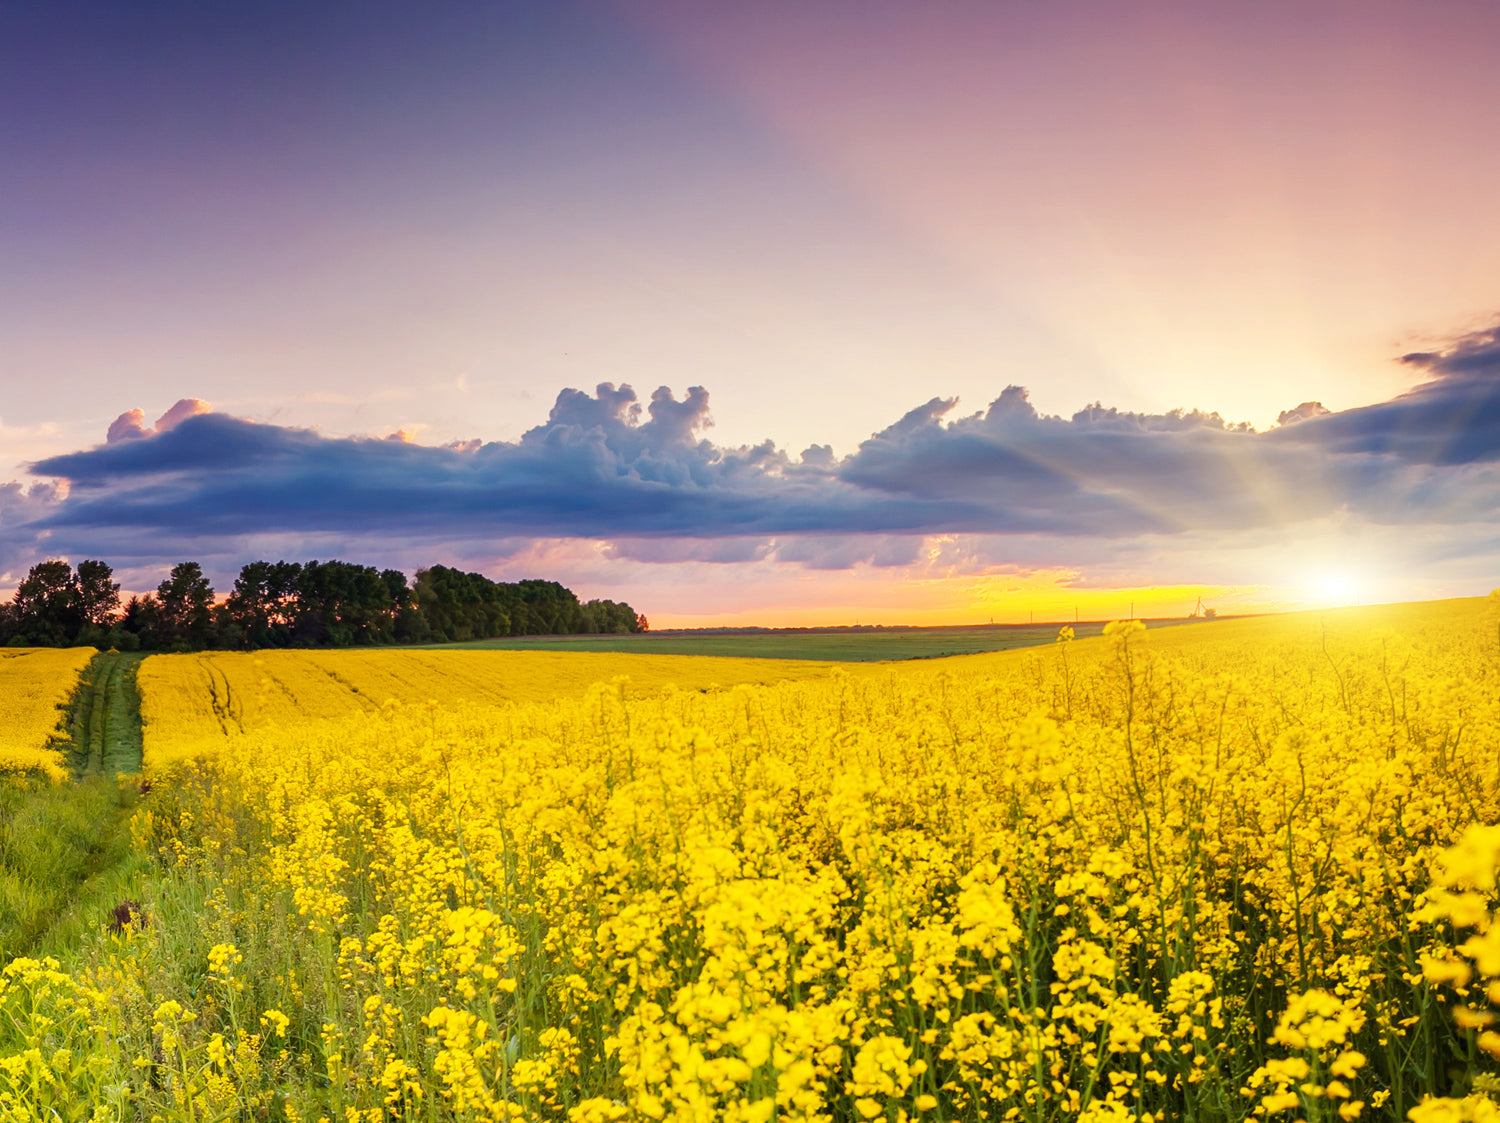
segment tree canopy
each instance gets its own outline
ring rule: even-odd
[[[179,562],[153,592],[120,604],[120,588],[108,563],[85,559],[75,569],[65,560],[50,559],[33,566],[8,604],[0,604],[0,644],[43,646],[89,645],[131,650],[197,650],[208,648],[310,647],[455,642],[517,635],[644,632],[647,621],[626,604],[607,600],[580,602],[574,593],[557,582],[533,579],[507,584],[438,564],[418,570],[411,584],[403,572],[340,561],[253,561],[242,567],[229,594],[220,600],[198,562]]]

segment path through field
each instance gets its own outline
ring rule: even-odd
[[[75,783],[0,786],[0,967],[18,956],[52,954],[76,946],[84,934],[96,930],[121,901],[139,897],[144,858],[133,850],[128,824],[140,797],[134,774],[142,767],[142,735],[136,677],[143,655],[112,652],[95,655],[81,674],[67,723],[66,757]]]
[[[135,653],[103,652],[94,657],[82,676],[70,723],[72,745],[70,760],[75,777],[112,776],[139,772],[142,762],[142,733],[136,676],[143,656]]]

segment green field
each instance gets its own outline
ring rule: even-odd
[[[1062,624],[988,625],[918,628],[857,628],[672,631],[622,635],[582,635],[509,637],[433,646],[450,649],[535,650],[607,652],[862,662],[921,659],[999,651],[1052,643]],[[1079,638],[1101,634],[1106,621],[1090,621],[1071,624]],[[1146,620],[1149,627],[1156,628],[1201,621],[1175,618]]]

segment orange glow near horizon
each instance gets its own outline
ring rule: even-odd
[[[855,579],[840,583],[845,595],[837,600],[838,590],[822,589],[825,600],[805,600],[725,612],[647,614],[654,629],[718,627],[825,627],[879,624],[893,626],[956,626],[992,624],[1067,623],[1076,620],[1175,618],[1188,616],[1201,604],[1225,614],[1257,610],[1259,586],[1171,585],[1111,588],[1064,584],[1077,575],[1068,571],[1035,574],[871,581]]]
[[[780,602],[722,612],[646,612],[654,630],[715,627],[831,627],[855,625],[928,626],[1047,623],[1125,619],[1177,619],[1208,608],[1223,616],[1289,612],[1476,595],[1474,591],[1374,581],[1351,571],[1311,573],[1300,584],[1176,584],[1125,586],[1097,586],[1080,583],[1076,571],[1058,570],[1027,574],[872,580],[870,571],[845,573],[832,589],[816,578],[783,586]]]
[[[1124,619],[1181,619],[1202,608],[1223,616],[1314,610],[1485,595],[1493,583],[1417,577],[1397,559],[1367,560],[1381,551],[1374,542],[1359,550],[1331,545],[1269,550],[1238,570],[1263,576],[1259,583],[1130,582],[1131,569],[1103,572],[1071,567],[997,567],[974,562],[971,543],[936,535],[927,541],[920,561],[906,567],[859,564],[840,569],[819,569],[765,559],[732,564],[684,560],[664,564],[615,555],[609,541],[545,538],[504,559],[478,557],[450,559],[458,568],[481,571],[495,580],[515,581],[542,576],[560,581],[584,601],[601,597],[625,602],[647,617],[653,630],[750,627],[834,627],[860,625],[920,627],[1045,624]],[[1214,559],[1190,560],[1181,551],[1169,562],[1159,558],[1142,562],[1134,572],[1212,572]],[[125,597],[153,592],[160,574],[140,570],[122,573]],[[9,597],[20,572],[0,576],[0,598]],[[228,590],[227,576],[215,579],[221,602]]]
[[[1456,577],[1416,577],[1385,540],[1341,544],[1331,532],[1318,541],[1260,549],[1233,566],[1238,582],[1195,582],[1169,578],[1226,567],[1218,555],[1193,556],[1194,544],[1184,542],[1172,556],[1154,555],[1113,571],[1071,566],[999,566],[978,559],[979,545],[960,536],[930,536],[914,564],[820,569],[763,558],[730,564],[677,559],[668,564],[637,560],[611,542],[576,539],[539,540],[505,560],[470,559],[464,567],[481,569],[494,579],[512,581],[545,573],[560,580],[584,600],[599,597],[625,601],[647,617],[653,630],[736,627],[833,627],[857,625],[934,626],[1063,623],[1080,620],[1183,618],[1201,606],[1224,616],[1430,600],[1485,594],[1490,585]],[[1168,581],[1131,581],[1133,573],[1160,572]]]
[[[806,628],[876,625],[914,627],[1047,624],[1124,619],[1181,619],[1203,607],[1224,616],[1290,612],[1442,598],[1428,596],[1362,595],[1356,584],[1319,581],[1304,587],[1185,585],[1106,588],[1032,584],[1020,589],[1011,578],[957,578],[934,581],[893,583],[886,598],[863,597],[836,604],[800,604],[705,613],[647,612],[652,630],[753,627]]]

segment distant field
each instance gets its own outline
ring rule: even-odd
[[[438,649],[536,650],[610,652],[854,662],[919,659],[1007,650],[1054,642],[1060,623],[1028,625],[990,625],[879,630],[834,629],[818,630],[724,631],[670,631],[630,635],[544,636],[515,637],[439,645]],[[1078,639],[1102,633],[1104,620],[1072,624]],[[1145,621],[1153,629],[1194,621],[1176,618]]]

